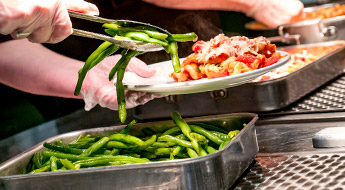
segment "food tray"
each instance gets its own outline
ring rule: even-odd
[[[219,114],[238,112],[267,112],[281,109],[290,105],[321,86],[344,73],[345,65],[345,47],[343,46],[300,69],[284,77],[271,80],[246,84],[234,87],[210,92],[182,95],[175,95],[153,100],[141,106],[136,107],[134,111],[137,118],[145,120],[169,118],[171,110],[178,110],[182,115],[190,117],[195,116]],[[289,46],[283,49],[289,49],[305,47],[322,46],[341,44],[345,43],[344,41],[332,41],[330,42],[324,42],[305,45]]]
[[[288,35],[282,32],[283,28],[290,28],[290,34],[301,34],[301,43],[312,43],[324,41],[343,40],[343,36],[345,35],[345,15],[341,15],[343,16],[338,16],[330,18],[323,19],[320,21],[320,25],[316,24],[312,24],[315,20],[308,20],[297,22],[290,24],[280,26],[276,28],[271,28],[260,25],[258,22],[254,21],[250,22],[245,25],[249,36],[253,36],[254,37],[258,36],[273,37],[271,36]],[[321,8],[333,7],[337,4],[344,5],[345,1],[337,1],[337,2],[314,6],[304,8],[303,12],[310,12],[315,11]],[[312,35],[309,29],[313,29],[322,28],[320,32],[320,36],[319,37]],[[302,24],[306,27],[301,27]]]
[[[195,158],[176,160],[117,166],[100,167],[32,174],[17,175],[27,164],[35,152],[44,149],[43,142],[33,147],[27,151],[7,161],[0,165],[0,189],[61,189],[65,190],[74,189],[152,189],[228,189],[253,161],[258,151],[258,147],[255,127],[255,123],[258,118],[256,114],[250,113],[238,113],[236,114],[231,114],[201,117],[186,119],[187,122],[196,121],[214,124],[228,130],[241,130],[239,134],[225,147],[216,153],[201,157]],[[45,142],[52,142],[60,138],[64,143],[69,142],[76,138],[81,134],[104,135],[109,135],[124,128],[126,126],[116,126],[100,128],[90,129],[72,132],[56,136],[46,140]],[[138,123],[131,130],[130,134],[135,135],[140,135],[142,128],[150,127],[156,131],[162,131],[174,126],[173,121],[165,121],[145,123]],[[244,129],[243,123],[248,123]]]

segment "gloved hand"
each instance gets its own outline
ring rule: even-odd
[[[252,8],[247,10],[242,11],[248,16],[252,17],[258,21],[270,27],[276,27],[280,25],[289,23],[294,17],[302,13],[302,8],[303,10],[304,6],[302,2],[298,0],[255,0],[256,2]]]
[[[109,82],[108,76],[109,72],[121,57],[121,55],[114,55],[106,58],[88,72],[85,79],[80,93],[85,103],[85,110],[88,111],[98,104],[103,107],[105,107],[114,110],[118,109],[116,92],[116,88],[113,82]],[[147,93],[143,92],[129,91],[125,91],[126,103],[126,108],[132,108],[136,106],[144,104],[149,101],[153,99],[161,96]],[[149,68],[145,63],[138,59],[134,57],[129,63],[126,70],[134,72],[142,77],[152,77],[157,72]]]
[[[72,25],[64,1],[60,0],[0,0],[0,34],[5,35],[11,34],[14,39],[19,39],[27,37],[31,42],[42,43],[56,43],[61,41],[72,33]],[[76,5],[83,7],[90,7],[90,4],[81,0],[66,0],[67,4],[71,9],[75,9]]]

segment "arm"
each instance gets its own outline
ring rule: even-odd
[[[116,55],[108,57],[102,61],[88,72],[85,79],[79,96],[74,96],[74,91],[78,78],[78,72],[84,63],[80,61],[58,54],[50,50],[39,44],[29,42],[26,38],[21,40],[16,40],[0,43],[0,58],[0,82],[12,87],[29,93],[36,94],[69,98],[74,98],[83,99],[85,103],[85,109],[89,110],[97,104],[103,107],[115,110],[117,109],[117,101],[115,85],[108,79],[108,73],[122,56]],[[126,91],[126,95],[127,108],[131,108],[145,103],[159,96],[154,95],[142,92]],[[136,58],[132,58],[127,68],[130,71],[134,72],[143,77],[151,77],[155,74],[155,70],[150,69],[145,63]]]
[[[0,54],[4,56],[0,56],[0,82],[12,87],[29,93],[70,98],[81,98],[80,96],[76,97],[73,93],[76,83],[78,75],[78,70],[83,66],[83,62],[63,56],[52,51],[39,44],[32,43],[25,39],[20,40],[13,40],[6,42],[0,44]]]
[[[258,21],[263,23],[270,27],[276,27],[280,25],[289,23],[295,16],[301,15],[304,4],[298,0],[142,0],[148,3],[167,8],[182,9],[186,9],[203,10],[201,9],[210,10],[235,11],[244,13],[248,16],[252,17]]]

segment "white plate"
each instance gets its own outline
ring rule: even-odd
[[[154,94],[168,95],[183,94],[187,94],[210,91],[231,87],[237,86],[242,84],[247,83],[264,74],[288,62],[290,58],[290,54],[282,51],[278,51],[282,56],[287,55],[287,56],[281,59],[276,63],[267,67],[262,68],[251,71],[230,76],[223,77],[210,79],[206,78],[201,79],[197,80],[193,80],[182,82],[176,82],[168,75],[173,72],[173,70],[171,61],[166,61],[153,64],[149,65],[149,66],[157,71],[155,75],[151,78],[143,78],[139,76],[132,72],[126,72],[123,81],[126,89],[130,90],[148,92]],[[181,64],[182,63],[185,58],[181,60]]]

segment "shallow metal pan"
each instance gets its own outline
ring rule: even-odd
[[[237,129],[242,131],[223,149],[213,154],[197,158],[155,162],[141,164],[88,168],[84,169],[21,175],[17,175],[26,165],[34,152],[39,151],[44,149],[41,143],[21,154],[7,161],[0,165],[0,189],[61,189],[65,190],[74,189],[155,189],[228,189],[243,172],[250,165],[258,151],[258,147],[255,127],[255,123],[258,118],[256,114],[248,113],[239,113],[235,114],[230,114],[186,119],[187,122],[192,121],[200,121],[220,126],[228,130],[232,130]],[[64,142],[69,142],[76,138],[81,134],[104,135],[108,135],[120,130],[125,126],[115,126],[77,131],[53,137],[44,142],[52,142],[60,138]],[[130,133],[136,135],[141,134],[141,128],[150,127],[156,131],[163,130],[174,126],[173,121],[162,121],[160,122],[140,123],[135,125]],[[243,128],[243,123],[247,123],[247,127]]]
[[[248,31],[248,35],[253,37],[260,36],[270,37],[275,36],[285,36],[297,34],[301,36],[300,39],[301,43],[305,44],[310,43],[314,43],[335,40],[343,40],[345,35],[345,15],[331,18],[323,19],[319,19],[307,20],[290,24],[282,25],[275,28],[263,27],[257,28],[253,28],[253,26],[258,24],[256,21],[250,22],[245,25],[245,27]],[[304,8],[304,12],[309,12],[314,11],[321,8],[333,7],[337,4],[344,4],[345,1],[340,1],[336,3],[330,3],[322,5]]]
[[[241,112],[267,112],[281,109],[295,102],[304,96],[340,75],[344,73],[345,65],[345,48],[344,46],[336,50],[300,69],[286,76],[276,79],[261,82],[249,83],[235,87],[209,92],[184,95],[175,95],[153,100],[135,109],[135,117],[144,120],[168,118],[171,110],[177,110],[182,114],[189,117],[195,116]],[[318,46],[334,45],[339,44],[344,44],[344,41],[333,41],[331,42],[325,42],[303,45],[291,46],[285,47],[285,49]]]

